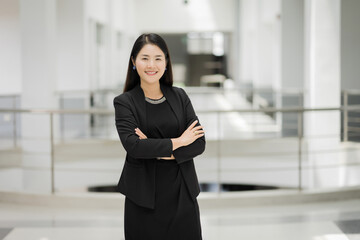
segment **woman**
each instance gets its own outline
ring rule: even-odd
[[[193,161],[194,157],[201,154],[205,148],[205,141],[204,132],[198,121],[189,98],[183,89],[172,86],[173,82],[171,62],[169,52],[164,40],[158,34],[143,34],[135,41],[130,57],[124,92],[114,99],[116,126],[121,141],[127,153],[123,170],[118,185],[119,192],[125,195],[125,240],[202,240],[199,209],[196,197],[200,191]]]

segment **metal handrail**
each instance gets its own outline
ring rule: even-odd
[[[360,89],[345,89],[340,92],[345,93],[352,95],[358,95],[359,94],[360,96]]]
[[[334,107],[312,108],[297,107],[277,108],[272,108],[250,109],[240,109],[238,108],[222,110],[224,109],[204,110],[199,109],[195,111],[198,113],[228,113],[232,112],[247,113],[261,113],[285,112],[283,113],[292,112],[300,112],[323,111],[337,111],[350,110],[354,111],[359,110],[360,112],[360,105],[352,105],[348,106]],[[58,114],[93,114],[110,115],[114,114],[114,110],[100,109],[24,109],[20,109],[0,108],[0,112],[23,113],[51,114],[49,113]]]
[[[230,89],[226,88],[211,87],[203,86],[197,87],[199,86],[180,86],[182,87],[187,91],[185,92],[199,93],[214,92],[233,91],[233,90],[237,91],[256,92],[268,92],[292,94],[292,93],[296,94],[306,92],[302,89],[290,88],[281,89],[263,88],[252,88],[242,87],[236,86]],[[107,88],[95,90],[70,90],[56,91],[55,94],[60,95],[66,94],[81,93],[116,93],[120,94],[123,90],[123,86],[116,86],[118,87],[111,88]]]
[[[210,87],[194,87],[188,86],[183,88],[190,93],[205,93],[209,92],[210,93],[228,91],[233,91],[256,92],[254,93],[265,92],[279,93],[290,94],[299,94],[307,92],[305,89],[288,88],[284,89],[260,88],[236,87],[229,89]],[[123,85],[111,88],[107,88],[95,90],[67,90],[55,91],[55,95],[71,94],[78,93],[118,93],[120,94],[123,88]],[[360,94],[360,89],[342,89],[341,92],[343,93],[347,93],[351,95]],[[20,96],[20,94],[0,94],[0,97],[15,97]]]

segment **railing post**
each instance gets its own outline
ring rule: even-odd
[[[17,126],[16,115],[16,111],[14,111],[13,116],[13,136],[14,148],[18,147],[17,146]],[[14,94],[13,99],[13,109],[16,109],[16,97]]]
[[[219,110],[217,113],[217,129],[218,133],[217,136],[217,191],[219,195],[221,191],[221,113]]]
[[[348,108],[347,110],[348,104],[348,94],[347,90],[344,90],[343,93],[343,103],[344,107],[343,114],[344,115],[343,122],[343,141],[346,142],[348,141]]]
[[[64,138],[65,138],[64,134],[65,124],[65,116],[66,115],[62,114],[60,116],[60,138],[62,143],[64,142]],[[65,109],[65,100],[64,93],[60,93],[60,109]]]
[[[304,112],[305,111],[302,110],[298,111],[298,190],[301,191],[302,191],[302,149],[303,131],[303,116]]]
[[[252,102],[252,110],[257,109],[256,105],[255,104],[255,90],[253,89],[251,90]],[[256,117],[257,113],[255,112],[251,112],[252,118],[252,126],[255,131],[256,129]]]
[[[54,155],[54,141],[53,124],[53,112],[50,112],[50,150],[51,168],[51,193],[54,194],[55,192],[55,179],[54,172],[55,168]]]

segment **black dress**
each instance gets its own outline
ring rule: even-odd
[[[125,201],[125,240],[202,240],[199,209],[197,201],[192,199],[188,191],[179,167],[175,160],[156,160],[156,176],[155,181],[156,185],[155,196],[155,209],[145,208],[137,205],[127,198]],[[172,138],[177,137],[178,123],[176,118],[170,106],[164,97],[158,100],[153,100],[147,99],[146,106],[148,121],[148,129],[147,138]]]

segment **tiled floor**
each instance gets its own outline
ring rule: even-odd
[[[201,208],[201,217],[204,240],[233,240],[237,239],[256,240],[353,240],[360,239],[360,200],[350,200],[352,201],[314,203],[298,205],[256,206],[237,208],[223,208],[219,209]],[[95,208],[73,208],[21,205],[0,203],[0,239],[7,240],[76,240],[82,239],[93,240],[108,240],[123,239],[123,209],[113,209],[102,206]]]

